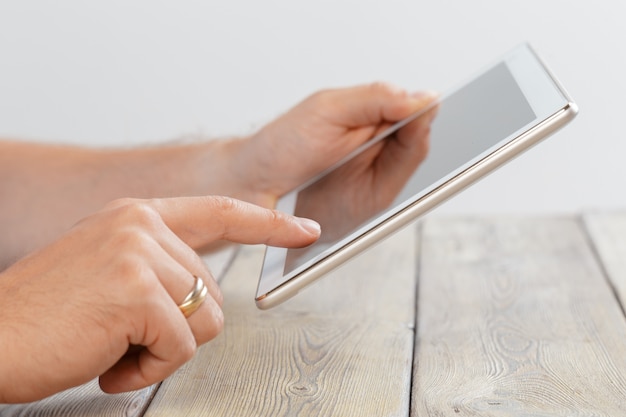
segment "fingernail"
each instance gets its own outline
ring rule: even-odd
[[[318,235],[321,233],[321,227],[318,223],[313,220],[306,218],[300,218],[296,217],[296,220],[298,223],[303,229],[311,234]]]

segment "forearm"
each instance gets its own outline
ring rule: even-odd
[[[254,202],[257,198],[238,176],[232,161],[241,146],[242,140],[211,141],[194,144],[151,147],[122,150],[118,149],[91,149],[79,147],[0,141],[0,240],[0,271],[25,254],[53,240],[83,217],[99,209],[108,202],[116,198],[131,197],[143,198],[200,195],[226,195]]]

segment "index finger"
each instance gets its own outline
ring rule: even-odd
[[[309,245],[318,239],[320,234],[320,226],[315,221],[288,215],[280,211],[267,209],[232,198],[220,196],[203,196],[201,197],[186,197],[151,200],[149,204],[158,212],[166,225],[188,245],[195,248],[203,247],[217,240],[226,240],[239,243],[250,244],[266,244],[271,246],[292,247],[300,247]]]

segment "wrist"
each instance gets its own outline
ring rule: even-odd
[[[274,208],[280,193],[272,189],[274,183],[268,174],[272,169],[262,149],[259,149],[259,138],[255,135],[225,141],[221,142],[221,151],[214,154],[221,155],[221,161],[225,164],[220,175],[215,176],[216,180],[221,180],[222,195],[226,195],[267,208]]]
[[[27,390],[27,382],[23,380],[23,376],[30,374],[23,368],[32,359],[28,357],[28,352],[18,346],[23,339],[24,335],[20,330],[21,324],[17,322],[18,318],[12,313],[15,309],[11,302],[6,299],[8,295],[15,292],[10,283],[12,277],[4,271],[0,275],[0,311],[0,404],[22,402],[30,400],[30,398],[20,396],[25,393],[19,390]]]

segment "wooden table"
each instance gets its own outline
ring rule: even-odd
[[[226,329],[216,340],[202,347],[192,361],[162,384],[132,393],[109,396],[100,392],[95,382],[32,404],[0,406],[0,416],[412,416],[626,416],[626,324],[623,307],[626,295],[626,213],[606,213],[577,217],[427,218],[366,252],[281,307],[259,312],[252,301],[263,252],[263,247],[243,247],[222,279]]]

